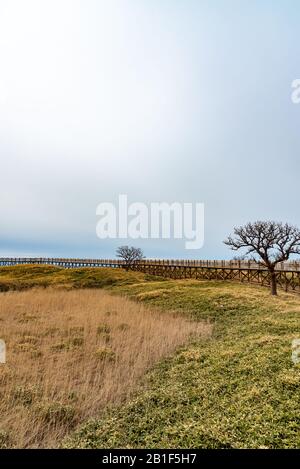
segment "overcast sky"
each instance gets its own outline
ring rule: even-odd
[[[183,241],[161,240],[127,241],[143,248],[148,257],[228,258],[232,253],[221,243],[234,226],[254,219],[273,219],[292,222],[300,226],[299,197],[300,153],[300,106],[291,102],[291,82],[300,76],[300,2],[293,0],[0,0],[0,155],[1,159],[0,256],[11,255],[112,257],[121,240],[99,240],[96,235],[96,206],[102,202],[116,202],[119,194],[127,194],[129,202],[203,202],[205,206],[205,243],[200,251],[185,251]]]

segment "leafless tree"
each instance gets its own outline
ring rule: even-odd
[[[126,246],[122,246],[118,248],[116,252],[116,256],[124,260],[126,270],[129,270],[135,262],[139,261],[143,259],[144,259],[143,251],[139,248],[132,247]]]
[[[234,228],[234,236],[230,236],[223,242],[233,250],[246,249],[245,256],[250,257],[268,269],[270,274],[271,282],[271,291],[272,295],[277,295],[277,290],[276,273],[275,268],[278,263],[286,261],[294,254],[300,254],[300,231],[297,227],[287,224],[271,221],[258,221],[249,223],[244,226]]]

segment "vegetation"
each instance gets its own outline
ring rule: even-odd
[[[36,289],[31,291],[2,293],[0,307],[1,337],[5,340],[7,348],[7,363],[0,365],[0,447],[57,447],[64,436],[85,420],[100,413],[109,406],[120,403],[129,396],[136,387],[139,379],[149,367],[194,337],[207,337],[210,333],[210,327],[204,324],[196,323],[170,313],[163,315],[154,308],[150,309],[124,298],[114,297],[103,291],[95,290],[58,291],[53,289]]]
[[[68,430],[74,428],[75,433],[64,441],[64,447],[97,448],[247,448],[296,448],[300,446],[299,426],[300,422],[299,394],[300,386],[300,368],[291,361],[291,341],[300,336],[300,297],[282,292],[279,296],[270,296],[266,290],[258,286],[217,281],[169,280],[154,279],[141,274],[111,269],[82,269],[87,274],[77,274],[70,271],[55,272],[48,276],[48,285],[79,286],[78,276],[85,277],[92,270],[98,281],[118,297],[126,296],[160,312],[160,318],[166,317],[166,338],[171,324],[169,314],[199,322],[202,328],[204,322],[213,326],[212,337],[208,340],[195,340],[160,361],[158,356],[146,366],[136,379],[129,395],[123,395],[122,405],[116,400],[96,415],[96,411],[84,414],[94,417],[78,428],[78,415],[68,408],[63,411],[56,407],[58,399],[53,400],[54,411],[42,411],[44,422],[54,414],[62,422],[68,421]],[[102,316],[95,327],[94,335],[102,341],[95,350],[94,359],[114,365],[117,355],[110,354],[110,334],[115,328]],[[2,424],[0,428],[0,441],[4,448],[9,446],[9,434]],[[27,309],[23,325],[28,325],[28,316],[37,316],[34,306],[40,303],[32,296],[32,308]],[[129,320],[120,319],[116,330],[130,332]],[[31,394],[18,390],[17,395],[24,403],[31,400]],[[62,352],[52,351],[58,355],[76,349],[81,346],[68,345]],[[107,280],[108,272],[120,276],[120,280]],[[28,282],[20,273],[17,284],[22,287],[22,282]],[[34,343],[33,338],[27,340],[28,354]],[[53,346],[68,341],[54,340]],[[142,378],[143,373],[152,365],[151,370]],[[13,297],[15,293],[5,293],[2,299],[9,295]],[[52,313],[54,303],[47,309]],[[62,405],[73,405],[61,400]],[[94,293],[90,290],[85,293],[89,295]],[[53,276],[60,279],[53,282]],[[70,293],[83,294],[79,291]]]
[[[122,246],[118,248],[116,252],[116,256],[120,258],[124,261],[124,265],[126,266],[126,270],[129,270],[132,265],[138,261],[140,261],[145,258],[144,257],[143,251],[139,248],[132,247],[126,246]]]
[[[250,256],[260,264],[267,268],[270,274],[271,282],[271,291],[272,295],[277,295],[276,265],[281,262],[287,261],[291,255],[300,254],[300,230],[294,226],[288,224],[284,224],[272,221],[258,221],[234,228],[234,237],[230,236],[223,242],[235,251],[242,249],[246,249],[245,257]]]
[[[67,289],[92,288],[108,288],[114,285],[120,285],[141,282],[154,277],[136,272],[128,272],[123,269],[115,268],[89,268],[67,269],[58,267],[43,265],[19,265],[11,267],[0,267],[0,291],[19,290],[23,290],[34,287],[59,287]]]
[[[297,448],[300,444],[299,424],[300,420],[299,396],[300,384],[300,367],[291,362],[291,341],[296,337],[300,337],[300,299],[283,293],[280,297],[269,296],[268,292],[259,287],[220,282],[199,282],[188,280],[182,280],[117,287],[115,290],[152,305],[159,306],[165,310],[174,310],[199,321],[211,321],[214,325],[213,338],[206,342],[199,342],[180,350],[172,357],[158,364],[144,379],[144,391],[139,393],[127,404],[108,412],[104,417],[90,422],[64,444],[68,447],[95,448]]]

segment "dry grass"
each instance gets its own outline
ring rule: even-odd
[[[128,397],[136,387],[138,379],[157,361],[194,337],[210,336],[211,328],[208,324],[195,322],[178,316],[153,310],[124,298],[114,297],[100,290],[85,290],[69,291],[36,289],[22,292],[1,293],[0,314],[0,336],[5,340],[7,347],[7,363],[0,365],[0,447],[57,447],[65,435],[80,423],[111,405],[117,404]]]

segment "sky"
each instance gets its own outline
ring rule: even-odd
[[[300,3],[294,0],[27,0],[0,0],[0,157],[1,161],[0,206],[0,256],[114,257],[116,248],[124,243],[141,247],[147,257],[214,259],[228,259],[233,255],[222,242],[235,226],[257,219],[285,221],[300,226],[299,198],[300,152],[300,105],[291,102],[292,82],[300,76]],[[129,202],[149,204],[153,202],[204,203],[205,209],[203,248],[188,251],[182,239],[98,239],[96,207],[103,202],[117,203],[120,194],[126,194]]]

